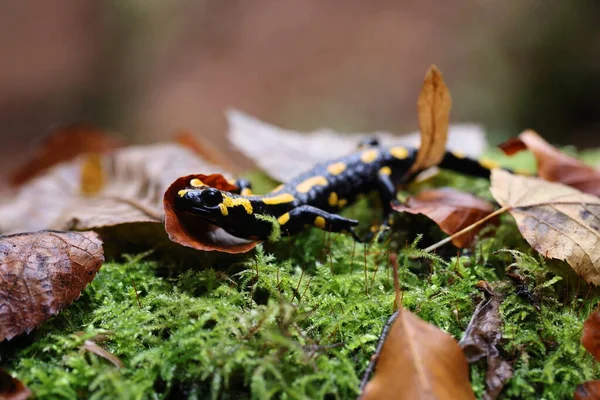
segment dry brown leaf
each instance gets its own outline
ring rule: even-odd
[[[469,363],[475,362],[483,358],[487,358],[486,386],[486,390],[483,394],[482,399],[487,400],[496,399],[506,383],[513,376],[513,370],[511,365],[501,357],[497,345],[502,336],[502,322],[499,311],[503,297],[493,292],[487,283],[482,281],[480,284],[486,294],[486,298],[480,302],[476,308],[463,337],[459,343]]]
[[[584,323],[583,328],[583,332],[581,340],[582,344],[591,355],[598,361],[600,361],[600,311],[594,311],[587,319]]]
[[[31,397],[32,393],[28,387],[24,385],[21,381],[13,377],[8,373],[4,370],[0,368],[0,400],[24,400]]]
[[[195,178],[209,186],[229,192],[238,188],[228,183],[221,174],[205,175],[194,174],[178,178],[165,192],[163,201],[165,216],[165,228],[170,240],[181,245],[204,251],[217,251],[234,254],[247,252],[255,247],[259,242],[234,237],[221,228],[211,224],[194,215],[185,213],[178,213],[174,207],[176,195],[179,191],[188,187],[191,180]]]
[[[96,232],[68,232],[46,231],[45,232],[27,233],[0,237],[0,342],[13,337],[23,332],[28,332],[78,298],[83,290],[92,280],[104,260],[102,242]]]
[[[128,147],[103,156],[98,161],[97,156],[83,156],[71,162],[60,164],[20,188],[12,201],[0,206],[0,231],[6,233],[40,230],[44,229],[85,230],[132,224],[144,224],[153,223],[159,226],[162,222],[162,200],[164,192],[174,180],[181,176],[200,171],[220,172],[219,168],[205,162],[188,149],[176,144],[160,144],[154,145]],[[82,187],[93,188],[95,180],[106,182],[102,187],[82,193]],[[97,161],[101,164],[99,169]]]
[[[534,249],[546,257],[564,260],[580,275],[587,281],[596,285],[600,283],[600,198],[577,190],[559,183],[548,182],[537,178],[514,175],[499,169],[493,169],[491,177],[491,191],[495,199],[512,214],[522,235]]]
[[[383,146],[405,146],[417,148],[420,144],[420,132],[404,134],[393,134],[389,132],[355,133],[336,132],[330,129],[321,129],[310,132],[300,132],[282,128],[269,124],[236,110],[230,110],[227,115],[229,126],[228,138],[233,147],[250,159],[267,174],[276,180],[285,182],[310,169],[316,164],[347,155],[357,150],[357,146],[361,141],[375,136]],[[487,147],[484,130],[478,124],[456,124],[449,127],[447,149],[459,152],[471,158],[480,158]]]
[[[569,186],[576,188],[583,192],[600,196],[600,171],[597,170],[572,157],[567,155],[551,145],[535,132],[532,130],[526,130],[517,137],[499,146],[505,153],[510,155],[526,148],[530,150],[534,155],[537,161],[538,175],[545,180],[562,183]]]
[[[409,197],[405,203],[400,205],[393,205],[394,210],[401,212],[407,212],[413,214],[422,214],[433,220],[439,226],[441,230],[450,235],[455,233],[483,218],[494,210],[493,206],[488,202],[480,198],[468,193],[461,192],[451,188],[424,190],[417,195]],[[468,233],[454,238],[451,242],[457,247],[462,248],[471,246],[478,232],[484,226],[484,224]]]
[[[85,340],[84,344],[82,345],[82,349],[98,356],[105,359],[110,362],[118,368],[123,368],[123,363],[118,357],[101,347],[92,340]]]
[[[203,140],[201,136],[197,135],[185,130],[180,130],[174,136],[174,141],[179,144],[191,150],[202,159],[212,164],[217,165],[227,171],[232,171],[236,169],[234,165],[232,165],[228,156],[222,150],[217,148],[206,140]]]
[[[448,132],[450,111],[452,103],[450,93],[444,81],[441,73],[434,64],[426,72],[423,86],[417,102],[417,107],[420,131],[421,135],[421,144],[414,163],[410,168],[410,172],[417,172],[439,164],[445,155]]]
[[[361,398],[366,400],[375,399],[475,399],[470,382],[468,364],[459,346],[452,337],[438,328],[420,319],[407,310],[401,308],[397,313],[381,349],[377,362],[376,371],[373,377],[366,385]]]
[[[574,395],[574,400],[600,400],[600,380],[595,380],[597,381],[592,381],[586,382],[577,386]]]
[[[20,185],[43,172],[49,168],[62,162],[70,160],[81,154],[88,153],[104,153],[118,148],[123,146],[123,142],[113,134],[98,128],[83,124],[74,124],[57,129],[46,138],[35,151],[31,159],[27,161],[12,173],[9,179],[11,185],[16,186]]]

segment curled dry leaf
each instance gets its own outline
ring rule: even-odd
[[[587,319],[584,323],[583,328],[583,332],[581,340],[582,344],[591,355],[598,361],[600,361],[600,311],[594,311]]]
[[[557,183],[548,182],[537,178],[514,175],[499,169],[492,170],[490,189],[494,197],[515,219],[520,232],[534,249],[546,257],[564,260],[580,275],[587,281],[597,285],[600,281],[600,197],[583,193],[573,188]]]
[[[594,381],[589,381],[579,385],[577,385],[574,395],[574,400],[600,400],[600,380]]]
[[[181,245],[204,251],[217,251],[234,254],[247,252],[261,242],[242,239],[231,235],[221,228],[211,224],[192,214],[177,212],[174,206],[177,193],[181,190],[189,187],[189,182],[194,178],[198,179],[207,185],[225,191],[231,191],[238,188],[228,183],[226,179],[220,174],[204,175],[195,174],[181,177],[171,184],[164,194],[163,202],[165,215],[165,229],[172,241]]]
[[[468,364],[459,346],[453,338],[436,327],[420,319],[402,307],[391,319],[391,325],[379,352],[374,376],[365,386],[361,399],[475,399],[470,383]]]
[[[123,363],[118,357],[101,347],[92,340],[85,340],[84,344],[82,345],[82,349],[103,358],[112,363],[115,367],[119,368],[123,368]]]
[[[0,369],[0,400],[24,400],[30,397],[32,393],[29,388],[24,385],[21,381],[11,376],[9,373],[2,369]]]
[[[162,220],[162,198],[165,191],[174,180],[181,176],[199,171],[220,172],[219,168],[202,160],[190,150],[178,144],[160,144],[124,148],[102,156],[83,156],[69,163],[59,164],[19,189],[12,201],[0,206],[0,231],[7,233],[46,229],[85,230],[112,227],[122,227],[126,224],[145,225],[155,225],[160,228]],[[96,182],[105,182],[99,186]]]
[[[418,117],[421,136],[421,144],[414,163],[410,168],[410,172],[417,172],[439,164],[445,155],[448,132],[450,111],[452,103],[450,93],[444,81],[441,73],[434,64],[426,72],[423,86],[417,102]]]
[[[439,226],[441,230],[450,235],[457,232],[483,218],[494,210],[493,206],[488,202],[480,198],[468,193],[461,192],[451,188],[442,188],[422,191],[416,196],[412,196],[403,204],[393,206],[394,210],[401,212],[407,212],[413,214],[423,214],[432,220]],[[468,233],[454,238],[451,242],[457,247],[462,248],[471,246],[478,232],[485,225],[482,225]]]
[[[113,134],[98,128],[83,124],[76,124],[59,128],[50,134],[35,151],[31,159],[28,160],[11,174],[9,181],[12,186],[17,186],[22,184],[51,167],[62,162],[70,160],[81,154],[90,153],[105,153],[123,146],[123,142]]]
[[[538,175],[542,178],[549,181],[558,182],[578,189],[583,192],[600,196],[600,171],[595,169],[572,157],[567,155],[551,145],[535,132],[531,130],[527,130],[520,134],[518,138],[512,139],[499,146],[506,154],[510,155],[525,149],[529,149],[534,155],[537,161]]]
[[[95,232],[68,232],[46,231],[45,232],[29,233],[6,236],[0,236],[0,341],[11,338],[23,332],[28,332],[78,298],[83,290],[92,280],[104,261],[102,242]]]
[[[487,358],[486,389],[482,398],[486,400],[496,399],[506,383],[512,377],[513,371],[512,366],[505,360],[501,357],[497,346],[501,337],[502,322],[499,311],[503,298],[489,289],[489,284],[482,282],[488,290],[484,290],[487,296],[476,308],[463,337],[459,343],[469,363],[475,362],[483,358]]]
[[[311,168],[316,164],[347,155],[355,151],[362,140],[373,137],[377,138],[383,146],[400,146],[419,147],[420,135],[418,131],[401,135],[388,132],[356,133],[337,132],[330,129],[321,129],[310,132],[300,132],[282,128],[269,124],[236,110],[230,110],[227,114],[229,126],[228,138],[233,147],[253,161],[267,174],[276,180],[284,182],[292,179],[301,173]],[[459,151],[469,157],[479,158],[487,147],[484,129],[478,125],[472,124],[456,124],[449,127],[447,148],[454,151]]]

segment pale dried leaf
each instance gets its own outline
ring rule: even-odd
[[[42,232],[0,236],[0,340],[9,339],[23,332],[28,332],[79,297],[82,291],[92,280],[104,260],[102,242],[96,232],[66,232],[46,231]]]
[[[349,133],[337,132],[330,129],[321,129],[310,132],[300,132],[275,126],[262,121],[236,110],[229,110],[227,116],[229,127],[228,138],[233,147],[252,160],[266,173],[274,179],[285,182],[308,170],[318,163],[347,155],[355,151],[361,140],[372,137],[377,137],[383,146],[401,146],[420,147],[420,133],[416,132],[400,135],[388,132],[358,133]],[[460,152],[471,158],[479,158],[487,147],[484,130],[481,126],[473,124],[456,124],[449,127],[447,149]]]
[[[521,233],[532,247],[546,257],[564,260],[580,275],[587,281],[594,284],[600,283],[600,197],[583,193],[578,190],[559,183],[548,182],[537,178],[514,175],[499,169],[494,169],[491,178],[491,191],[496,200],[503,206],[508,208],[515,219]]]
[[[200,172],[221,172],[221,169],[203,161],[190,150],[178,144],[160,144],[144,146],[134,146],[121,149],[101,157],[101,176],[97,178],[107,182],[97,193],[86,195],[81,190],[82,168],[90,163],[88,156],[82,156],[70,162],[59,165],[20,188],[13,199],[0,207],[0,231],[6,233],[47,229],[65,229],[84,230],[136,223],[160,223],[162,218],[162,199],[164,193],[171,183],[180,176]]]
[[[452,337],[438,328],[420,319],[406,309],[400,309],[383,344],[377,363],[375,374],[366,386],[361,399],[469,399],[475,399],[470,383],[468,364],[459,346]]]
[[[423,87],[418,99],[417,106],[418,115],[421,138],[421,144],[415,161],[409,171],[416,172],[439,164],[443,158],[446,151],[446,147],[448,132],[450,111],[452,103],[450,93],[444,81],[441,73],[434,64],[428,70],[425,76]]]

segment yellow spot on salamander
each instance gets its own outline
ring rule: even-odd
[[[378,154],[378,150],[374,149],[364,151],[361,155],[361,161],[365,163],[370,163],[374,162],[377,158],[379,153]]]
[[[275,205],[293,202],[295,200],[294,196],[288,193],[284,193],[276,196],[268,197],[263,197],[262,199],[263,203],[270,205]]]
[[[219,207],[223,216],[227,216],[228,214],[228,208],[224,205],[226,204],[221,203],[220,202]]]
[[[243,196],[249,196],[253,194],[252,190],[249,188],[245,188],[241,190],[240,194]]]
[[[328,172],[333,175],[338,175],[345,171],[347,167],[346,163],[342,162],[339,162],[331,164],[327,167]]]
[[[281,184],[279,185],[270,192],[273,193],[274,193],[279,191],[283,189],[285,185]]]
[[[331,192],[329,196],[328,202],[331,207],[333,207],[337,206],[338,202],[338,196],[336,192]]]
[[[322,217],[321,216],[317,216],[314,221],[314,226],[320,229],[325,229],[326,224],[326,220]]]
[[[253,213],[253,209],[252,205],[248,199],[242,198],[234,198],[227,196],[223,195],[223,201],[221,204],[228,208],[232,208],[236,206],[243,206],[247,213],[247,214],[251,214]]]
[[[463,153],[458,151],[453,151],[452,154],[453,155],[457,158],[462,159],[463,159],[467,156]]]
[[[279,224],[282,225],[286,224],[289,220],[290,218],[290,214],[286,212],[285,214],[281,215],[278,219]]]
[[[180,197],[184,197],[186,193],[187,194],[190,190],[188,189],[182,189],[184,190],[179,190],[178,192],[178,196]]]
[[[340,199],[337,204],[339,208],[343,208],[347,203],[347,199]]]
[[[379,173],[383,174],[388,176],[391,175],[392,171],[390,167],[386,166],[384,167],[382,167],[379,171]]]
[[[191,180],[190,183],[191,186],[196,187],[207,186],[199,179],[194,178],[194,179]]]
[[[479,164],[483,167],[487,169],[492,169],[497,168],[500,166],[497,162],[487,159],[481,159],[480,161],[479,159]]]
[[[317,176],[309,178],[297,185],[296,190],[301,193],[306,193],[310,191],[313,187],[318,186],[324,186],[328,183],[325,177],[323,176]]]
[[[407,158],[409,154],[408,150],[404,147],[400,146],[391,147],[389,151],[391,155],[397,159],[405,159]]]

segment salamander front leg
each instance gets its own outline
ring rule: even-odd
[[[238,187],[238,189],[237,190],[232,192],[232,193],[239,194],[245,196],[249,196],[253,194],[252,187],[251,183],[248,180],[240,178],[235,181],[234,185]]]
[[[384,167],[380,169],[377,178],[377,188],[381,201],[383,209],[383,220],[378,230],[378,231],[383,233],[379,235],[379,241],[383,241],[387,235],[382,232],[388,229],[392,222],[392,213],[393,215],[392,203],[396,201],[396,188],[390,177],[391,173],[391,169],[388,167]],[[369,241],[376,232],[372,232],[368,237]]]
[[[342,217],[336,214],[332,214],[315,207],[307,205],[302,205],[280,216],[278,220],[283,230],[290,234],[294,234],[302,230],[305,225],[310,225],[329,232],[349,232],[355,240],[360,241],[353,228],[358,225],[358,221]]]

